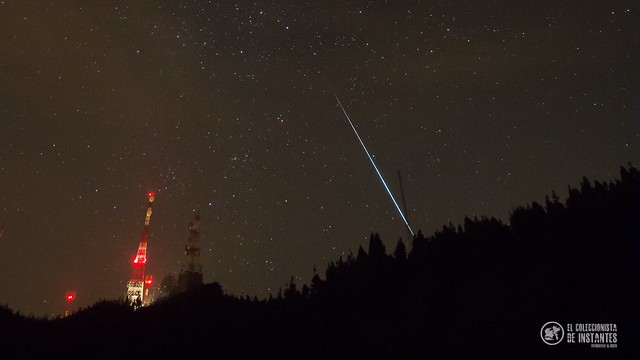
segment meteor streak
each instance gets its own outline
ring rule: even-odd
[[[390,197],[400,215],[407,227],[412,236],[414,236],[414,233],[407,220],[390,190],[387,184],[378,168],[360,136],[345,109],[336,94],[334,93],[336,99],[338,104],[342,110],[351,127],[370,161],[372,165]]]

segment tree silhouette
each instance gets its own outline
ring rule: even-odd
[[[405,245],[401,238],[400,238],[397,243],[395,249],[393,253],[395,259],[399,261],[403,261],[406,260],[407,256],[406,246]]]

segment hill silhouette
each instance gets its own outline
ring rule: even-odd
[[[258,359],[278,358],[335,359],[498,358],[566,358],[578,355],[611,357],[636,352],[639,330],[636,306],[640,303],[640,172],[630,165],[620,168],[620,178],[610,182],[592,182],[584,177],[578,189],[569,187],[567,200],[563,203],[554,192],[541,204],[534,202],[514,209],[507,224],[495,218],[465,218],[459,226],[448,224],[426,238],[420,231],[412,241],[410,253],[401,239],[392,251],[388,251],[377,234],[371,234],[368,247],[328,264],[324,278],[316,274],[308,284],[299,289],[292,280],[274,297],[261,299],[226,295],[218,283],[207,284],[187,293],[174,294],[136,311],[121,301],[101,301],[66,318],[49,320],[26,317],[0,306],[0,352],[10,358],[60,358],[123,359],[144,357]],[[619,349],[592,349],[586,344],[545,345],[540,338],[541,326],[551,320],[561,323],[616,323],[618,328]]]

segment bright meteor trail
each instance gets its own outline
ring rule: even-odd
[[[360,136],[357,131],[354,125],[342,104],[336,94],[334,93],[336,99],[338,104],[342,110],[351,127],[353,130],[370,161],[386,190],[394,204],[398,212],[405,223],[408,229],[412,236],[414,236],[414,233],[407,220],[390,190],[387,184],[378,168]]]

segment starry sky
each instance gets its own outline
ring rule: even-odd
[[[50,1],[0,0],[0,225],[6,226],[0,241],[0,302],[29,315],[52,314],[123,296],[142,229],[149,190],[156,192],[149,239],[147,271],[158,281],[170,273],[177,275],[183,264],[189,222],[197,210],[201,216],[201,255],[205,282],[218,281],[229,294],[266,297],[294,277],[298,285],[309,282],[315,266],[322,275],[327,263],[366,244],[370,232],[378,232],[390,251],[407,231],[334,99],[336,92],[396,196],[400,197],[397,171],[401,171],[410,222],[427,235],[447,222],[460,223],[465,216],[496,216],[506,221],[514,206],[541,200],[554,189],[563,198],[568,184],[577,185],[583,175],[604,181],[614,178],[620,165],[637,161],[640,154],[640,9],[636,2],[615,0],[467,1],[124,1],[80,0]],[[67,290],[78,292],[74,304],[64,304]]]

